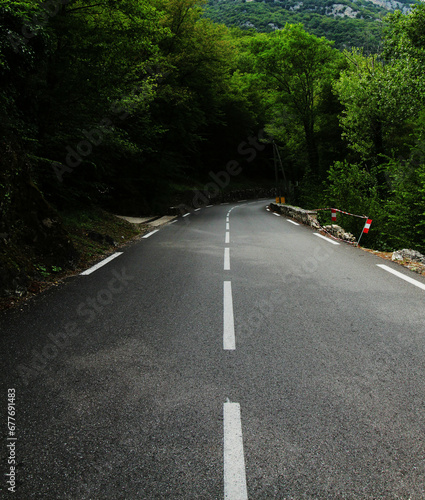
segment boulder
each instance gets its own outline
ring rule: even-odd
[[[392,256],[392,260],[394,261],[403,260],[408,260],[421,263],[421,264],[425,264],[425,256],[419,252],[414,250],[408,249],[404,249],[393,252]]]
[[[357,240],[356,239],[352,233],[346,232],[343,228],[338,225],[334,224],[330,225],[324,226],[324,229],[329,233],[336,237],[346,241],[354,242]]]

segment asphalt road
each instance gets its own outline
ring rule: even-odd
[[[2,389],[1,498],[86,499],[425,499],[425,280],[417,274],[346,244],[335,245],[315,235],[313,230],[266,211],[266,200],[203,208],[126,247],[118,256],[89,274],[75,276],[16,310],[0,313]],[[381,264],[415,280],[412,284],[389,272]],[[8,492],[15,478],[15,493]]]

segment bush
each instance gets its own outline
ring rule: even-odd
[[[378,185],[375,171],[369,171],[362,166],[357,164],[351,164],[347,162],[335,162],[330,168],[328,174],[328,182],[325,191],[325,204],[331,207],[337,208],[358,215],[362,215],[373,219],[373,224],[369,232],[367,243],[372,246],[380,244],[381,235],[380,231],[383,215],[378,193]],[[357,237],[359,236],[365,223],[364,219],[352,217],[344,217],[344,222],[341,224],[345,230],[351,232]]]

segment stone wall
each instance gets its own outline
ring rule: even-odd
[[[279,203],[271,203],[270,206],[271,210],[282,214],[292,218],[299,221],[304,224],[317,228],[319,227],[318,223],[316,222],[317,218],[317,211],[307,210],[301,208]]]

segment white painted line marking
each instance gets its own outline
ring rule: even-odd
[[[266,207],[266,210],[270,212],[270,208]]]
[[[328,238],[322,235],[317,233],[313,233],[314,235],[319,237],[330,243],[335,245],[339,245],[339,243],[330,239],[331,238]]]
[[[273,215],[281,217],[280,216],[280,214],[278,214],[274,212],[273,211]]]
[[[238,203],[240,203],[247,202],[246,198],[245,200],[239,200]]]
[[[230,203],[228,202],[225,202],[221,203],[221,205],[227,205]]]
[[[235,350],[235,339],[234,318],[233,309],[232,290],[230,281],[224,281],[224,288],[223,311],[223,350]]]
[[[187,213],[182,216],[185,217],[186,217],[190,215],[190,213]]]
[[[388,266],[381,264],[377,264],[377,266],[383,269],[412,284],[424,290],[425,290],[425,284],[422,283],[393,269]]]
[[[215,206],[213,205],[207,205],[206,208],[209,208]]]
[[[225,237],[225,244],[231,243],[230,242],[230,233],[228,232],[226,232]]]
[[[230,230],[230,225],[228,221],[226,224],[226,230]]]
[[[142,238],[148,238],[160,230],[158,229],[155,230],[143,236]]]
[[[290,223],[291,223],[295,225],[299,225],[299,223],[297,223],[289,219],[285,219]]]
[[[226,218],[226,222],[229,222],[230,218],[229,220],[229,216],[227,217]]]
[[[202,208],[199,208],[195,209],[195,211],[200,211],[201,209]]]
[[[173,224],[177,222],[177,220],[173,220],[175,221],[171,221],[169,224],[169,225]]]
[[[122,254],[124,252],[116,252],[90,268],[79,274],[82,275],[88,275],[92,273],[109,262]]]
[[[227,500],[248,500],[246,477],[241,419],[240,404],[228,401],[223,404],[224,438],[224,498]]]
[[[225,248],[224,251],[224,270],[230,270],[230,250],[229,248]]]

